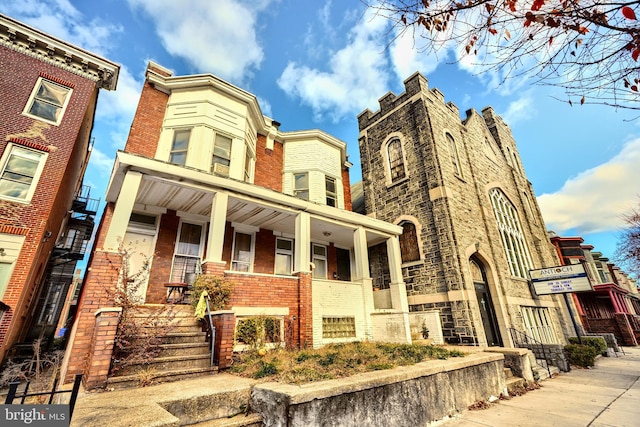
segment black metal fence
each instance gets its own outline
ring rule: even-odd
[[[82,379],[82,373],[75,376],[73,387],[71,390],[56,390],[58,383],[58,379],[56,378],[50,391],[29,393],[29,389],[31,382],[27,382],[23,391],[18,393],[18,388],[21,382],[13,382],[9,384],[9,390],[4,404],[13,404],[15,399],[20,399],[19,403],[23,405],[28,397],[43,396],[49,396],[47,404],[52,404],[55,395],[71,393],[69,404],[69,417],[72,417],[78,393]]]

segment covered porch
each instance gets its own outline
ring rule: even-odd
[[[132,270],[148,265],[148,279],[140,291],[141,302],[150,303],[167,303],[172,285],[189,283],[197,273],[224,275],[236,285],[229,308],[239,317],[254,315],[278,316],[294,330],[292,341],[286,344],[320,346],[327,343],[349,340],[380,339],[404,342],[410,341],[406,292],[402,278],[399,242],[400,227],[348,211],[314,203],[244,182],[221,177],[202,171],[147,158],[119,152],[106,200],[113,203],[112,217],[102,246],[105,251],[116,251],[122,247],[129,252]],[[386,246],[391,277],[390,304],[383,310],[375,309],[367,248],[380,244]],[[394,318],[397,325],[393,336],[375,327],[372,318],[374,312],[377,323],[382,315]]]

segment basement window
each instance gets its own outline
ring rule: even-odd
[[[323,317],[322,322],[322,334],[323,338],[347,338],[356,337],[355,321],[355,317]]]

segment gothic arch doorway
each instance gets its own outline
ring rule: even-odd
[[[492,300],[490,290],[484,265],[473,256],[470,260],[470,266],[480,312],[481,318],[487,341],[488,346],[502,346],[503,344],[500,334],[494,306]]]

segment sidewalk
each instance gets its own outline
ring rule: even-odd
[[[539,390],[530,391],[524,395],[507,400],[500,401],[485,410],[465,411],[449,419],[431,423],[428,427],[473,427],[488,426],[531,427],[633,427],[640,426],[640,347],[624,348],[626,354],[619,353],[619,357],[599,357],[593,369],[574,369],[570,372],[561,374],[554,378],[543,381]]]

